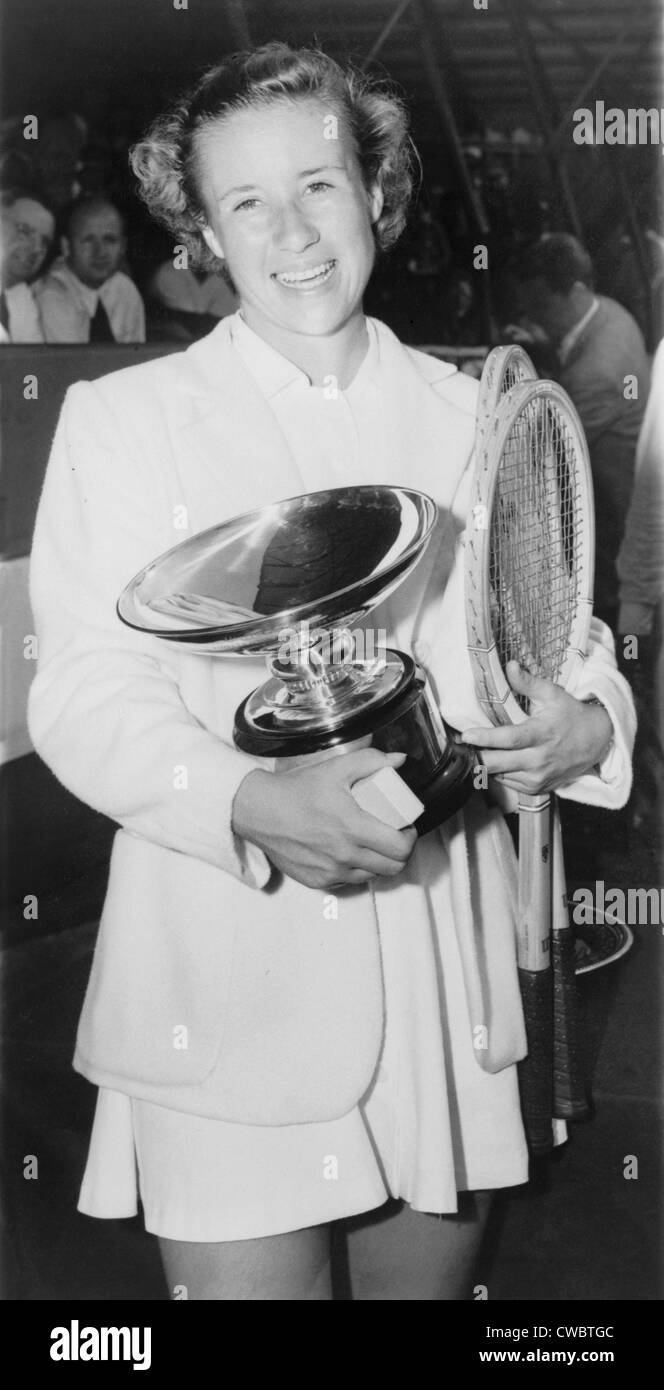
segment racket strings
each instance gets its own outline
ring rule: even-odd
[[[512,659],[531,672],[555,681],[560,674],[568,649],[568,641],[580,597],[583,539],[579,469],[574,438],[560,413],[552,402],[533,400],[518,414],[507,438],[498,475],[490,532],[489,575],[492,626],[501,665]],[[522,708],[528,703],[520,697]]]
[[[524,363],[517,359],[508,362],[505,368],[501,392],[501,396],[517,385],[532,378],[528,369]]]

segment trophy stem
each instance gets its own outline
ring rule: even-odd
[[[282,692],[275,702],[281,705],[286,699],[287,705],[319,705],[337,706],[340,700],[346,700],[356,688],[363,687],[385,668],[384,658],[379,657],[366,661],[357,661],[354,635],[348,627],[332,631],[315,630],[311,635],[303,628],[286,635],[289,640],[283,642],[276,654],[267,657],[267,666]]]

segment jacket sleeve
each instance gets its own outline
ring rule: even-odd
[[[234,835],[230,824],[235,791],[255,763],[206,729],[186,708],[157,639],[129,630],[116,615],[116,601],[130,577],[164,547],[163,528],[164,502],[159,476],[151,463],[122,438],[116,421],[95,385],[80,383],[68,391],[55,438],[37,516],[31,565],[31,597],[38,641],[38,665],[29,700],[29,728],[35,747],[59,780],[80,799],[118,822],[126,831],[230,872],[254,888],[266,885],[271,869],[263,853]],[[186,768],[186,788],[178,784],[175,768]]]
[[[579,700],[599,699],[608,712],[613,728],[613,737],[608,753],[597,769],[570,783],[556,789],[560,797],[617,810],[628,801],[632,785],[632,755],[636,730],[636,714],[629,684],[617,669],[613,636],[607,625],[594,616],[591,621],[586,658],[569,693]]]

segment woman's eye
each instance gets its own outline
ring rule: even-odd
[[[259,205],[259,199],[254,197],[243,200],[235,209],[237,211],[250,209]]]
[[[316,181],[307,185],[308,191],[325,191],[330,189],[332,185],[324,181]]]

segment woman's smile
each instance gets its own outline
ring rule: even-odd
[[[276,272],[272,278],[277,280],[279,284],[290,290],[304,291],[309,293],[325,284],[331,279],[337,264],[336,260],[330,259],[309,268],[305,268],[289,271]]]

